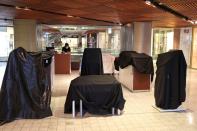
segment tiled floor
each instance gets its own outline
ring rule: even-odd
[[[53,95],[51,105],[54,116],[43,119],[37,120],[16,120],[13,122],[0,126],[0,131],[94,131],[155,131],[197,131],[197,86],[196,88],[197,82],[197,70],[188,70],[187,81],[187,101],[183,105],[188,109],[184,112],[174,112],[162,113],[152,107],[154,102],[153,89],[149,92],[145,92],[133,93],[124,88],[123,89],[124,96],[126,100],[125,107],[123,115],[117,116],[98,116],[86,114],[84,118],[77,117],[74,120],[70,114],[63,114],[64,103],[66,98],[67,91],[69,86],[70,80],[78,76],[78,72],[74,72],[70,75],[55,75],[54,80]]]

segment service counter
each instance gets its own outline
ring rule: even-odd
[[[71,54],[69,53],[63,53],[59,54],[55,54],[55,58],[54,56],[55,62],[55,74],[70,74],[71,72]]]

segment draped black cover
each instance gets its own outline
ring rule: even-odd
[[[187,65],[182,51],[180,50],[175,50],[177,51],[172,51],[158,55],[157,63],[157,67],[155,85],[155,90],[154,94],[155,98],[156,106],[165,109],[175,109],[181,105],[181,103],[185,101],[186,94],[185,90],[186,86],[186,71]]]
[[[102,56],[101,49],[99,48],[86,48],[84,51],[82,60],[81,71],[81,76],[86,75],[102,75],[103,73],[103,65]]]
[[[154,70],[152,57],[146,54],[142,53],[138,53],[134,51],[122,51],[119,56],[117,64],[119,64],[120,68],[122,68],[122,69],[128,66],[128,65],[132,65],[138,72],[146,74],[151,74],[151,81],[153,80]],[[117,66],[116,64],[115,66]]]
[[[105,75],[90,75],[88,76],[81,76],[71,81],[70,87],[68,93],[65,104],[64,112],[67,113],[71,113],[72,111],[72,100],[76,100],[76,108],[78,112],[79,110],[79,100],[81,99],[83,102],[83,108],[86,113],[86,111],[93,114],[111,114],[112,108],[113,106],[117,109],[123,110],[125,101],[123,97],[123,95],[121,85],[113,76]]]
[[[52,115],[50,106],[51,94],[50,63],[52,55],[50,52],[36,53],[27,53],[24,49],[19,47],[10,53],[8,61],[1,88],[0,97],[0,122],[4,123],[5,122],[11,121],[15,119],[26,118],[31,119],[47,117]]]

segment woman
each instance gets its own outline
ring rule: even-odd
[[[72,51],[71,50],[68,43],[65,43],[65,45],[62,49],[62,53],[68,52]]]

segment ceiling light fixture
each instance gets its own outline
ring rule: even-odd
[[[74,17],[75,16],[69,15],[66,16],[70,18]]]
[[[145,0],[145,2],[147,5],[151,5],[152,4],[149,0]]]
[[[195,22],[191,20],[188,20],[186,21],[192,23],[190,24],[195,24]]]
[[[145,4],[146,4],[155,8],[155,7],[151,2],[150,0],[145,0]]]
[[[16,6],[14,7],[19,10],[20,9],[22,9],[22,7]]]
[[[30,9],[31,8],[25,7],[24,10],[29,11]]]
[[[197,20],[188,20],[188,22],[190,22],[192,24],[197,24]]]
[[[178,17],[187,21],[187,20],[191,20],[191,19],[184,15],[176,11],[169,7],[165,4],[160,2],[157,0],[145,0],[146,5],[148,3],[149,3],[157,8],[170,13]]]

